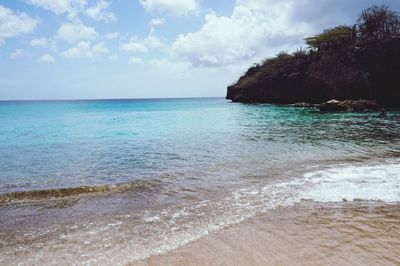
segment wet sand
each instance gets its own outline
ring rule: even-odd
[[[156,255],[142,261],[132,263],[132,265],[400,265],[400,205],[391,205],[380,203],[352,202],[346,202],[338,204],[319,204],[303,202],[292,207],[276,209],[241,223],[216,232],[166,254]]]

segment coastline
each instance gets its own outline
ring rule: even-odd
[[[144,260],[133,262],[128,265],[398,265],[400,261],[400,251],[397,246],[400,238],[400,204],[387,204],[380,202],[366,202],[362,201],[322,204],[304,201],[291,207],[278,208],[215,232],[179,248],[160,255],[154,255]]]
[[[369,205],[388,205],[400,202],[400,160],[398,148],[400,142],[398,112],[390,112],[386,119],[377,119],[373,113],[322,113],[314,108],[279,107],[272,105],[227,104],[224,99],[199,101],[174,100],[170,101],[107,102],[6,105],[7,115],[17,111],[18,123],[9,115],[5,119],[2,137],[2,174],[0,188],[0,265],[65,265],[190,264],[211,264],[215,261],[221,264],[283,264],[325,262],[332,263],[327,251],[318,249],[330,236],[351,250],[358,247],[348,236],[357,236],[358,231],[350,225],[347,235],[320,224],[321,220],[336,221],[337,215],[359,229],[363,214],[387,223],[378,210],[376,216]],[[370,233],[375,239],[363,244],[368,248],[376,249],[394,246],[385,232],[377,230]],[[344,265],[346,256],[332,257]],[[380,262],[373,255],[371,261],[390,264],[384,257]],[[69,120],[54,120],[54,116],[68,116]],[[386,256],[397,260],[399,254],[392,252]],[[395,216],[393,220],[397,231],[400,218]],[[322,209],[328,209],[325,214],[316,215]],[[300,254],[312,254],[309,260]],[[343,212],[354,204],[354,210]],[[348,213],[362,214],[353,218]],[[314,220],[306,220],[312,213]],[[356,253],[353,257],[363,261]],[[391,208],[396,215],[399,210]]]
[[[89,195],[85,198],[78,194],[76,200],[51,198],[46,201],[0,205],[0,264],[11,265],[26,264],[59,265],[95,263],[99,265],[272,265],[330,265],[337,263],[344,265],[369,265],[369,263],[383,265],[397,265],[400,261],[400,252],[395,248],[400,236],[400,206],[398,189],[398,157],[384,162],[337,164],[332,168],[309,169],[297,178],[284,181],[282,177],[263,186],[256,185],[225,193],[214,200],[195,201],[193,197],[193,190],[162,190],[157,186],[149,190],[130,190],[121,192]],[[209,200],[213,193],[203,196]],[[180,199],[171,195],[180,195]]]
[[[320,266],[400,266],[400,0],[306,1],[287,0],[277,1],[249,0],[213,1],[142,0],[138,1],[86,0],[21,0],[0,2],[0,70],[0,266],[180,266]]]
[[[29,263],[49,265],[55,263],[66,265],[72,261],[86,263],[93,261],[101,265],[111,263],[115,265],[298,265],[374,265],[398,265],[400,261],[400,251],[396,247],[400,238],[400,202],[391,200],[394,194],[387,193],[387,200],[357,199],[351,190],[343,190],[348,182],[339,179],[336,184],[341,192],[335,196],[335,188],[332,187],[330,198],[323,198],[324,186],[318,186],[310,194],[318,200],[307,199],[305,193],[300,201],[288,200],[279,188],[288,189],[294,184],[290,182],[265,187],[261,190],[278,197],[264,200],[265,195],[257,194],[255,190],[241,191],[242,196],[248,195],[254,200],[261,195],[260,204],[273,204],[260,209],[254,209],[254,215],[243,213],[229,222],[226,218],[212,222],[203,214],[211,209],[203,209],[205,203],[194,206],[192,210],[176,206],[171,209],[166,205],[154,213],[148,211],[145,206],[143,215],[139,215],[138,208],[141,204],[136,191],[83,198],[79,201],[64,205],[48,203],[45,207],[34,204],[13,204],[0,206],[0,249],[3,254],[0,258],[0,264],[13,265],[20,263]],[[239,191],[234,195],[237,206],[249,209],[250,198],[241,199]],[[197,228],[199,219],[205,221],[208,229]],[[377,187],[376,197],[384,199],[381,188]],[[360,168],[366,171],[378,171],[383,168],[366,168]],[[234,211],[229,207],[223,209],[221,214]],[[225,204],[212,206],[214,212]],[[316,171],[312,178],[317,178],[321,171]],[[328,173],[335,174],[337,170],[330,169]],[[163,202],[166,198],[160,195],[159,201]],[[394,186],[391,193],[397,193]],[[273,202],[279,199],[275,208]],[[251,205],[256,206],[258,202],[254,201]],[[169,214],[163,217],[167,209]],[[340,201],[342,195],[346,200]]]

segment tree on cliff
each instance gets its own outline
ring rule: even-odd
[[[398,13],[389,9],[389,7],[383,5],[381,6],[373,6],[363,11],[358,21],[358,37],[361,42],[367,42],[383,40],[388,40],[400,37],[400,17]]]
[[[356,42],[360,45],[364,45],[373,42],[384,40],[388,40],[400,37],[400,17],[398,13],[389,9],[387,6],[381,5],[383,6],[373,6],[364,10],[358,20],[358,23],[352,27],[346,26],[339,26],[326,30],[322,33],[305,39],[306,44],[312,49],[321,51],[326,50],[331,50],[352,47]]]
[[[227,98],[234,101],[247,102],[287,103],[304,102],[318,103],[332,99],[344,100],[349,99],[354,100],[365,99],[376,100],[383,105],[400,107],[400,45],[400,15],[396,12],[392,11],[386,6],[372,6],[362,12],[357,22],[353,27],[345,26],[340,26],[326,30],[320,34],[305,39],[310,49],[302,50],[292,54],[282,53],[250,68],[236,83],[228,87]]]
[[[328,50],[341,48],[345,48],[353,44],[355,40],[355,29],[347,26],[339,26],[334,28],[326,30],[322,33],[305,39],[306,43],[310,48],[318,50]]]

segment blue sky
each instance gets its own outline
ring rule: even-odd
[[[228,85],[234,82],[249,66],[281,51],[293,51],[302,46],[304,37],[317,33],[323,29],[342,24],[353,24],[363,8],[376,4],[384,4],[400,12],[400,1],[396,0],[249,0],[58,0],[0,0],[0,99],[64,99],[119,98],[186,97],[224,96]]]

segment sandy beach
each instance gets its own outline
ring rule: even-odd
[[[304,202],[292,207],[280,208],[214,233],[166,254],[154,256],[142,261],[133,263],[130,265],[400,265],[400,205],[391,205],[364,202],[316,205]]]

